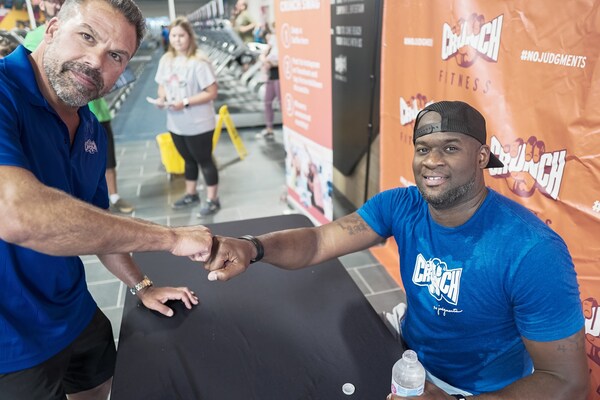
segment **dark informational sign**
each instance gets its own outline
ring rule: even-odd
[[[331,0],[331,22],[332,80],[333,138],[333,164],[343,175],[350,175],[358,162],[367,151],[369,143],[377,134],[379,127],[379,50],[381,46],[380,33],[382,0]]]

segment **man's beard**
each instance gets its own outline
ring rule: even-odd
[[[460,186],[452,188],[438,195],[431,195],[426,192],[426,188],[422,185],[417,185],[420,193],[430,206],[436,209],[447,209],[457,204],[459,200],[472,190],[475,184],[475,177],[473,177],[468,182]]]
[[[103,92],[104,84],[101,74],[97,69],[90,68],[84,64],[72,61],[67,61],[60,65],[57,57],[53,57],[54,52],[50,47],[44,55],[44,69],[52,88],[55,92],[59,99],[69,106],[74,107],[80,107],[85,105],[92,100],[102,97],[105,93]],[[73,80],[73,78],[68,76],[70,70],[85,75],[91,79],[95,87],[92,89]]]

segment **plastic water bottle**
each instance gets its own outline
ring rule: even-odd
[[[406,350],[401,357],[394,365],[392,369],[392,375],[391,392],[396,395],[404,397],[413,396],[419,396],[424,392],[425,376],[425,370],[421,363],[418,360],[417,354],[412,350]]]

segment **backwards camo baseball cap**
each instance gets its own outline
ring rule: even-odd
[[[427,106],[417,114],[414,127],[413,138],[413,145],[417,138],[436,132],[457,132],[465,134],[474,138],[482,144],[486,144],[486,125],[484,117],[474,108],[465,102],[457,101],[441,101]],[[429,111],[437,112],[441,117],[441,122],[434,123],[425,125],[418,128],[420,119]],[[501,168],[505,165],[491,152],[489,162],[485,168]]]

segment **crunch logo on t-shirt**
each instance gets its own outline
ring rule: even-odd
[[[444,300],[453,305],[457,305],[460,291],[460,280],[462,273],[462,268],[452,269],[448,268],[446,263],[437,258],[426,260],[422,254],[418,254],[416,260],[412,279],[413,283],[419,286],[427,286],[430,294],[437,300]]]

